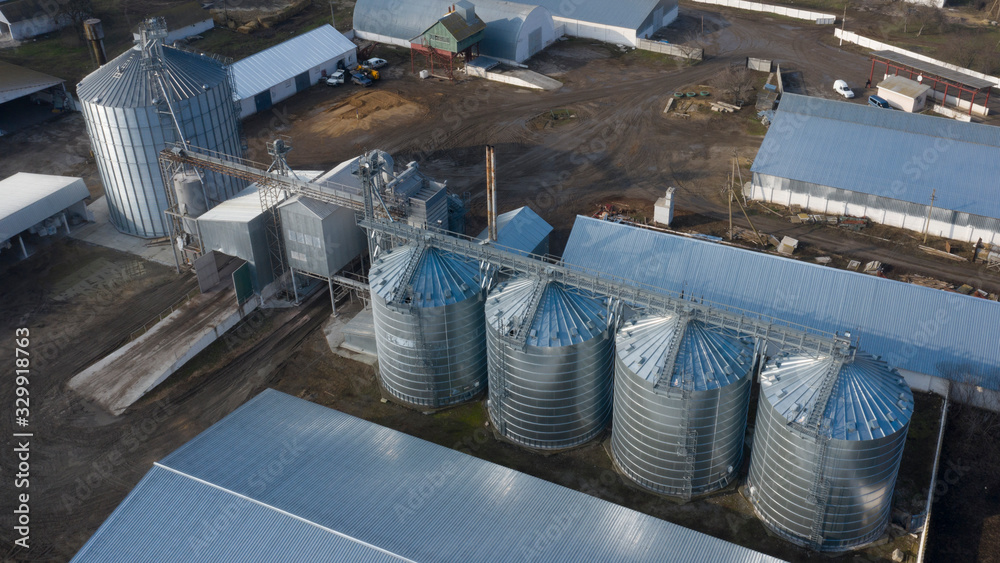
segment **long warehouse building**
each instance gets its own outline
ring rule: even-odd
[[[240,118],[245,118],[256,113],[269,109],[272,105],[312,86],[339,68],[353,68],[357,63],[357,46],[329,24],[325,25],[233,63],[231,69],[235,86],[234,96],[240,108]]]
[[[1000,326],[1000,303],[705,241],[584,217],[577,217],[562,259],[568,264],[620,277],[687,298],[705,301],[825,332],[850,332],[867,352],[880,355],[891,366],[899,369],[913,389],[941,391],[951,381],[975,394],[968,401],[1000,406],[1000,338],[995,327]]]
[[[482,40],[479,45],[480,54],[503,61],[521,63],[542,50],[556,39],[555,26],[551,13],[547,9],[528,4],[499,0],[475,0],[472,7],[475,13],[487,26]],[[357,0],[353,20],[356,35],[361,38],[410,48],[411,44],[440,18],[450,11],[456,3],[452,0],[413,0],[401,3],[390,0]]]
[[[172,560],[197,561],[414,561],[418,562],[599,561],[638,562],[642,561],[764,563],[777,559],[439,445],[273,390],[269,388],[156,464],[74,557],[73,561]]]
[[[816,214],[865,216],[878,223],[962,241],[1000,243],[1000,196],[996,187],[997,155],[1000,150],[1000,128],[831,100],[790,94],[785,94],[752,166],[753,178],[749,198],[789,206],[795,203]]]

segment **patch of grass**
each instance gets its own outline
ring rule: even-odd
[[[745,125],[745,129],[748,135],[763,136],[767,134],[767,128],[755,116],[746,116]]]

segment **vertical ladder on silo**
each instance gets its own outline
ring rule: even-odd
[[[547,284],[544,279],[539,279],[535,283],[531,294],[528,301],[526,309],[510,336],[519,348],[523,350],[527,340],[527,332],[536,314],[543,296],[545,288]]]
[[[654,389],[665,387],[669,388],[680,349],[681,342],[686,332],[690,318],[689,314],[683,314],[679,320],[676,328],[667,344],[667,355],[665,359],[658,378],[654,385]]]
[[[823,531],[831,484],[826,474],[827,459],[830,439],[830,419],[824,417],[829,401],[833,394],[839,379],[839,374],[846,358],[841,350],[834,353],[832,360],[822,376],[822,382],[812,409],[809,413],[805,424],[806,430],[810,436],[815,438],[817,446],[815,468],[808,498],[816,505],[816,515],[811,525],[810,540],[818,550],[823,544]]]

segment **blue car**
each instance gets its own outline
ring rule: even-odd
[[[892,108],[888,101],[876,95],[871,95],[868,100],[869,105],[885,109],[892,109]]]
[[[372,85],[372,80],[365,76],[359,73],[353,72],[351,75],[351,81],[355,84],[363,87],[367,87]]]

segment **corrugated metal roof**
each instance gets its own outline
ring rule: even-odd
[[[408,41],[420,35],[446,14],[454,2],[450,0],[409,0],[403,3],[386,0],[358,0],[355,5],[353,22],[355,29]],[[516,46],[523,24],[531,12],[540,8],[532,4],[495,0],[479,0],[474,3],[476,13],[486,24],[486,30],[479,50],[485,55],[516,61]],[[551,18],[546,9],[544,14]]]
[[[413,304],[418,307],[438,307],[458,302],[479,293],[480,277],[478,265],[463,257],[431,247],[417,247],[410,244],[384,253],[373,266],[370,272],[370,286],[375,293],[384,299],[390,300],[397,285],[401,283],[412,283]],[[419,260],[410,280],[403,279],[412,257],[417,252],[421,253]]]
[[[902,377],[883,362],[867,354],[860,353],[843,358],[844,364],[834,374],[838,360],[835,356],[814,357],[799,355],[792,355],[775,358],[768,362],[761,375],[761,391],[777,412],[787,420],[801,425],[805,423],[817,403],[823,383],[828,377],[836,377],[835,386],[823,412],[823,434],[838,440],[855,441],[876,439],[894,434],[908,423],[913,411],[913,398],[911,390]],[[824,427],[829,423],[829,431]]]
[[[27,68],[0,61],[0,76],[2,80],[0,84],[0,104],[7,102],[62,83],[64,80]]]
[[[294,516],[251,498],[239,495],[157,464],[143,478],[124,501],[76,555],[72,561],[107,562],[132,561],[198,561],[214,563],[228,561],[274,561],[295,559],[299,561],[349,561],[394,562],[409,560],[381,550],[312,522]],[[201,522],[196,515],[211,515],[213,520]]]
[[[420,562],[582,561],[765,562],[774,558],[327,408],[268,389],[164,459],[125,500],[82,549],[75,560],[118,561],[123,559],[220,561],[225,560],[359,561],[392,559],[388,554]],[[141,545],[138,558],[123,556],[121,550]],[[316,530],[337,538],[319,538]]]
[[[356,45],[329,24],[327,24],[231,64],[235,85],[234,97],[240,100],[251,97],[328,61],[339,57],[356,49]]]
[[[486,317],[491,326],[516,327],[527,312],[536,294],[536,286],[543,284],[541,297],[528,329],[527,345],[541,347],[554,347],[567,346],[587,341],[598,336],[607,329],[607,311],[602,297],[591,292],[528,276],[521,276],[501,283],[489,295],[486,306]]]
[[[152,93],[146,72],[141,68],[142,54],[138,47],[132,47],[87,76],[77,85],[77,95],[82,100],[106,107],[147,107],[153,105]],[[228,81],[225,67],[213,58],[163,46],[163,78],[174,99],[186,99],[202,93],[206,87],[211,88]]]
[[[667,316],[643,315],[628,321],[620,328],[616,339],[618,356],[632,372],[653,384],[659,383],[667,358],[677,350],[674,368],[662,388],[681,388],[682,379],[690,380],[695,391],[717,389],[738,381],[747,373],[753,360],[751,346],[743,342],[734,334],[723,329],[709,328],[704,323],[677,315]],[[683,330],[683,336],[678,340],[676,336],[679,330]]]
[[[847,330],[861,338],[861,347],[868,352],[880,355],[893,367],[959,381],[970,379],[989,389],[1000,390],[1000,350],[996,327],[1000,326],[1000,303],[770,255],[585,217],[577,217],[563,256],[566,262],[597,271],[606,272],[668,291],[747,310],[828,332]]]
[[[438,20],[458,43],[486,29],[486,24],[476,15],[471,23],[455,11],[443,17]]]
[[[260,196],[258,192],[258,186],[255,182],[231,198],[220,203],[205,213],[198,217],[199,220],[210,221],[246,223],[256,218],[262,213]],[[312,182],[322,175],[323,171],[299,171],[293,172],[299,179]],[[284,201],[284,195],[279,195],[279,201]],[[283,204],[279,203],[279,207]]]
[[[252,184],[234,197],[219,204],[198,217],[199,221],[233,222],[240,223],[247,223],[262,214],[261,201],[258,192],[257,184]]]
[[[935,207],[1000,219],[1000,196],[982,191],[984,186],[994,185],[997,175],[996,156],[1000,147],[1000,128],[988,125],[959,122],[951,119],[882,109],[864,105],[789,94],[785,94],[751,168],[754,172],[925,205],[929,205],[932,192],[936,189]]]
[[[36,224],[89,197],[89,192],[82,178],[35,174],[21,172],[0,181],[0,242],[5,241]]]
[[[614,1],[602,0],[512,0],[516,3],[541,6],[549,10],[553,17],[637,30],[642,24],[654,11],[660,0],[618,0]],[[667,4],[672,7],[676,3],[672,1]]]
[[[937,64],[927,62],[895,51],[882,50],[880,51],[873,51],[871,55],[907,66],[912,68],[921,70],[956,83],[978,89],[988,88],[994,85],[992,82],[962,73]]]
[[[553,227],[549,224],[530,208],[526,206],[498,215],[497,220],[497,245],[518,251],[522,254],[530,253],[552,232]],[[488,230],[484,229],[476,238],[484,241],[488,235]]]

